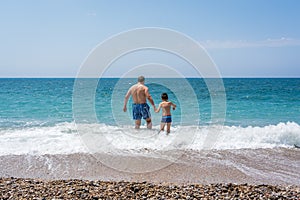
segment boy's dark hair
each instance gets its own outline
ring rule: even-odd
[[[164,100],[168,100],[168,94],[166,93],[162,93],[161,98]]]

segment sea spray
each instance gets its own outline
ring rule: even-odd
[[[199,151],[203,150],[203,144],[209,132],[217,131],[221,131],[216,139],[215,144],[210,148],[219,150],[234,149],[245,149],[272,148],[281,147],[292,148],[294,144],[300,144],[300,125],[294,122],[280,123],[276,125],[270,125],[262,127],[254,126],[243,127],[235,126],[225,126],[221,127],[207,126],[173,126],[171,129],[171,134],[167,135],[163,132],[157,134],[160,126],[154,126],[153,130],[149,130],[143,126],[139,131],[130,126],[125,126],[121,127],[102,124],[81,124],[82,131],[78,132],[76,124],[67,122],[57,124],[53,126],[33,127],[29,127],[13,129],[0,129],[0,155],[4,155],[13,154],[17,155],[28,154],[58,154],[89,153],[89,148],[88,144],[83,138],[85,134],[90,137],[92,132],[95,138],[95,142],[99,144],[101,151],[120,152],[124,151],[133,153],[146,149],[150,151],[187,150],[195,150]],[[102,137],[102,142],[96,139]],[[187,138],[188,135],[195,138]]]

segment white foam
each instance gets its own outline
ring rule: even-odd
[[[264,148],[287,147],[291,147],[295,144],[300,144],[300,126],[296,123],[290,122],[261,127],[215,126],[208,126],[198,127],[192,126],[172,127],[170,136],[162,132],[158,134],[159,126],[155,126],[152,130],[148,130],[144,127],[140,130],[136,130],[130,126],[122,127],[112,126],[101,124],[88,124],[62,123],[48,127],[31,127],[16,129],[0,129],[0,155],[5,155],[12,154],[16,155],[29,154],[60,154],[87,153],[96,151],[113,152],[129,152],[133,153],[138,152],[146,153],[149,151],[166,151],[174,149],[186,150],[184,149],[201,150],[204,148],[223,149]],[[211,133],[214,137],[206,137]]]
[[[81,152],[87,152],[86,147],[82,143],[78,134],[76,134],[76,126],[72,123],[63,123],[50,127],[32,127],[28,128],[16,129],[0,130],[0,155],[5,155],[12,154],[16,155],[29,154],[67,154]]]
[[[262,127],[254,127],[250,126],[245,128],[234,126],[229,127],[227,126],[223,127],[222,135],[222,139],[219,140],[215,146],[215,148],[220,149],[234,149],[251,148],[255,149],[260,148],[264,148],[287,147],[291,147],[295,144],[300,144],[300,127],[297,123],[293,122],[288,122],[286,123],[280,123],[276,125],[270,125]]]

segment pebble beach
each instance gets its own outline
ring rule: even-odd
[[[0,199],[34,199],[38,200],[47,199],[170,199],[300,199],[299,168],[299,149],[280,149],[268,150],[212,151],[206,155],[201,152],[186,152],[180,159],[166,167],[157,171],[141,173],[134,173],[118,171],[102,164],[96,159],[95,155],[83,154],[29,156],[17,155],[0,156],[0,193]],[[125,165],[122,159],[134,164],[137,158],[140,162],[140,167],[144,167],[143,163],[149,163],[149,158],[114,156],[110,155],[112,160],[119,161]],[[163,159],[151,159],[152,163],[163,163]],[[103,159],[108,157],[103,155]]]
[[[12,178],[0,178],[0,199],[86,199],[300,199],[300,186],[281,186],[263,185],[235,184],[229,183],[201,185],[203,184],[184,184],[162,183],[138,182],[129,182],[121,181],[117,182],[113,181],[85,180],[72,179],[66,180],[52,180],[30,179]]]

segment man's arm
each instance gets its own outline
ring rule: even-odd
[[[123,110],[125,113],[127,110],[127,103],[131,94],[131,88],[130,88],[125,96]]]
[[[153,106],[154,110],[156,109],[154,102],[154,101],[151,96],[147,87],[145,87],[145,93],[147,98],[152,106]]]

